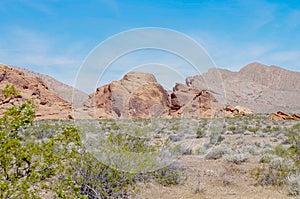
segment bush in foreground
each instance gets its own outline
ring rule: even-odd
[[[180,178],[179,172],[175,169],[170,167],[163,168],[159,170],[147,173],[129,173],[110,168],[97,160],[89,153],[84,148],[81,143],[77,128],[73,126],[52,125],[48,124],[43,127],[34,127],[33,123],[35,111],[34,110],[34,102],[30,100],[21,105],[14,106],[8,109],[0,120],[0,198],[44,198],[46,193],[51,195],[50,198],[128,198],[127,191],[138,181],[154,180],[164,185],[177,184]],[[125,140],[119,135],[111,135],[107,141],[117,141],[123,150],[131,150],[137,152],[147,149],[152,150],[152,148],[145,145],[143,140],[129,137]]]

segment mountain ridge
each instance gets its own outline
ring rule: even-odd
[[[216,97],[220,100],[233,105],[241,105],[250,108],[256,112],[260,113],[265,112],[275,112],[279,110],[290,112],[300,112],[300,72],[290,71],[277,66],[268,66],[257,62],[253,62],[243,67],[237,72],[228,72],[228,70],[220,69],[209,70],[201,75],[194,76],[186,78],[187,84],[195,88],[204,89],[208,89],[217,91],[222,94]],[[219,83],[212,81],[216,79],[223,82]]]

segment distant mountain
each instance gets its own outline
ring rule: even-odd
[[[41,79],[45,82],[49,89],[56,93],[59,97],[73,104],[74,107],[78,107],[82,106],[83,102],[87,100],[88,98],[88,94],[84,93],[84,92],[74,88],[71,86],[65,84],[55,79],[54,78],[44,74],[42,74],[32,71],[17,67],[12,67],[14,68],[21,71],[27,76],[35,78],[37,77]]]
[[[245,66],[238,72],[233,72],[228,70],[213,68],[215,69],[210,69],[205,73],[201,75],[186,78],[186,83],[191,87],[201,89],[207,89],[212,91],[218,100],[228,104],[245,106],[259,113],[264,112],[275,112],[279,110],[287,112],[300,112],[300,73],[286,70],[276,66],[268,66],[255,62]]]

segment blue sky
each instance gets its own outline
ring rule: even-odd
[[[129,0],[85,0],[0,0],[0,62],[10,65],[15,65],[50,75],[65,83],[73,85],[78,70],[90,51],[106,39],[121,32],[136,28],[149,27],[158,27],[170,29],[183,33],[197,41],[209,55],[217,67],[225,68],[236,71],[246,64],[256,61],[269,65],[276,65],[291,70],[300,71],[300,1],[277,1],[257,0],[213,1],[155,0],[149,1],[141,0],[137,1]],[[159,52],[145,51],[132,54],[117,61],[113,65],[111,71],[107,71],[105,79],[100,84],[119,78],[126,72],[137,66],[146,65],[150,63],[156,63],[173,67],[183,76],[192,75],[194,71],[189,69],[187,65],[174,56]],[[112,70],[115,66],[123,70]]]

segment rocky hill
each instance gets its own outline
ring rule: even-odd
[[[0,109],[2,113],[8,107],[15,103],[19,103],[27,99],[33,98],[37,106],[37,118],[66,118],[71,117],[72,109],[72,102],[74,102],[75,112],[76,118],[146,118],[157,117],[172,118],[176,117],[191,118],[218,117],[238,115],[255,112],[274,112],[281,111],[289,113],[300,113],[300,73],[290,71],[274,66],[268,66],[258,63],[252,63],[242,68],[239,72],[234,72],[227,70],[214,68],[200,76],[190,77],[186,78],[186,84],[177,83],[174,87],[172,91],[168,92],[160,85],[152,74],[137,72],[131,72],[125,75],[121,80],[113,81],[109,84],[99,87],[95,93],[88,95],[83,92],[76,90],[46,75],[39,74],[28,70],[0,65],[1,78],[0,79],[0,90],[4,88],[6,84],[13,84],[21,93],[21,98],[15,99],[8,101],[2,97]],[[76,101],[72,101],[73,91],[75,96]],[[244,107],[251,108],[246,110]]]
[[[149,118],[153,117],[174,118],[180,117],[185,118],[196,118],[213,117],[232,116],[233,113],[225,110],[224,105],[219,103],[213,96],[212,93],[206,90],[200,90],[196,88],[189,87],[183,84],[176,84],[172,92],[169,93],[157,82],[155,77],[151,74],[139,72],[129,72],[121,80],[112,82],[97,89],[96,92],[90,95],[88,100],[85,102],[83,110],[79,111],[75,117],[82,118],[83,115],[88,115],[93,118]]]
[[[39,78],[43,80],[49,89],[50,90],[54,92],[61,98],[71,103],[74,107],[78,107],[82,106],[84,101],[88,100],[88,94],[84,93],[84,92],[74,88],[71,86],[65,84],[55,79],[54,78],[44,74],[42,74],[28,70],[22,68],[16,67],[12,67],[24,73],[24,75],[35,78]]]
[[[256,112],[276,112],[279,110],[293,113],[300,112],[300,73],[290,71],[274,66],[267,66],[256,62],[247,65],[238,72],[233,72],[223,69],[212,69],[200,76],[189,77],[185,79],[188,85],[194,88],[210,90],[214,92],[214,95],[218,100],[228,104],[248,107]]]
[[[41,78],[35,78],[27,76],[21,71],[11,67],[5,66],[7,65],[0,64],[0,90],[2,90],[8,85],[13,85],[20,95],[16,97],[5,97],[2,92],[0,95],[0,114],[3,114],[6,108],[10,107],[16,104],[20,104],[26,100],[33,99],[34,101],[36,112],[36,119],[64,119],[71,118],[72,110],[72,104],[60,98],[55,92],[51,91]]]

